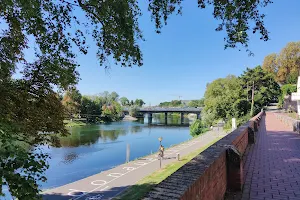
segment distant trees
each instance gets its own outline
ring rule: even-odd
[[[76,88],[73,87],[71,88],[65,92],[65,95],[63,96],[62,103],[65,108],[66,112],[71,116],[71,115],[79,112],[81,103],[81,99],[82,97],[80,93]]]
[[[191,107],[204,107],[204,98],[203,98],[199,100],[193,100],[188,103],[188,106]]]
[[[146,103],[141,99],[136,99],[134,103],[134,105],[141,107]]]
[[[128,98],[124,97],[119,98],[119,94],[115,92],[111,92],[105,91],[96,95],[86,95],[82,96],[76,88],[73,87],[66,91],[61,102],[65,108],[68,114],[72,117],[77,114],[82,113],[80,114],[96,115],[101,116],[101,119],[105,121],[115,121],[119,119],[123,112],[121,106],[130,106],[132,111],[133,115],[137,115],[133,111],[138,109],[138,107],[142,107],[145,103],[142,99],[138,99],[129,101]],[[89,121],[95,122],[97,117],[95,116],[89,116]]]
[[[159,105],[159,107],[182,107],[183,105],[181,100],[173,100],[169,102],[161,102]]]
[[[269,55],[265,57],[262,67],[265,70],[274,74],[277,81],[282,84],[295,84],[297,81],[298,74],[300,69],[300,41],[298,42],[291,42],[286,45],[281,51],[278,55],[274,53]]]
[[[120,100],[121,105],[124,106],[128,106],[130,104],[128,99],[125,97],[121,97]]]

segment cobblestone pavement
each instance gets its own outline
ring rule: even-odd
[[[279,121],[273,113],[267,112],[264,118],[257,134],[257,143],[251,147],[247,156],[244,170],[245,180],[245,184],[242,193],[233,199],[252,200],[265,200],[272,199],[283,200],[287,199],[294,200],[300,200],[300,135],[296,133],[288,131],[288,128],[284,124]]]

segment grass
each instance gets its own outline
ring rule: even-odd
[[[72,120],[65,120],[63,121],[66,127],[70,127],[81,126],[83,126],[87,124],[81,121],[75,120],[70,121]]]
[[[221,138],[222,137],[218,138],[201,148],[188,154],[188,155],[184,156],[179,160],[181,161],[176,161],[172,163],[167,165],[163,168],[155,172],[139,181],[134,185],[130,187],[123,193],[118,197],[114,198],[114,200],[138,200],[143,198],[147,192],[148,192],[157,184],[161,182],[169,176],[175,172],[185,164],[191,160],[200,153],[216,142],[221,139]]]

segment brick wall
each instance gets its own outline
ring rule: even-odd
[[[233,189],[241,189],[244,180],[243,177],[243,168],[241,158],[247,148],[249,133],[249,127],[253,128],[257,124],[264,113],[262,112],[249,121],[232,132],[207,149],[183,166],[170,176],[152,189],[145,197],[144,200],[156,199],[167,200],[171,199],[190,200],[223,200],[226,190]],[[231,157],[232,152],[237,152],[238,157]],[[229,147],[232,151],[228,151]]]

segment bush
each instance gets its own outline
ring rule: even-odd
[[[191,124],[190,129],[190,135],[194,137],[195,136],[199,135],[207,131],[208,129],[204,127],[202,121],[199,119],[196,120]]]
[[[292,95],[290,94],[297,91],[297,88],[295,84],[287,84],[282,86],[281,87],[281,96],[279,98],[278,107],[281,108],[283,107],[284,101],[284,97],[287,95]]]
[[[138,115],[138,107],[136,106],[131,106],[129,109],[129,115],[133,117],[137,117]]]

